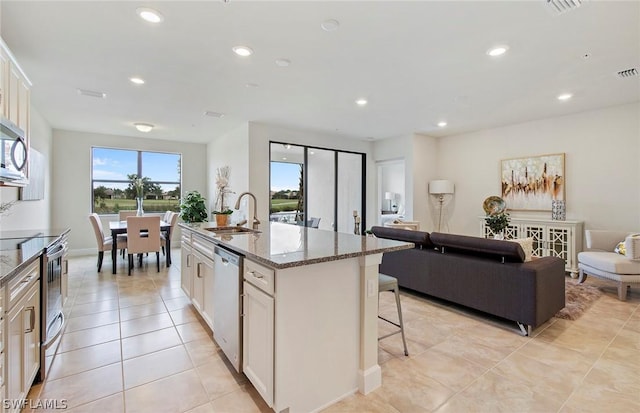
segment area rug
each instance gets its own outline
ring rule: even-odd
[[[591,285],[577,284],[577,280],[566,276],[565,281],[565,308],[556,313],[554,317],[571,320],[577,320],[603,293],[599,288]]]

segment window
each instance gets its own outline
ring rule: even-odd
[[[179,211],[181,192],[180,180],[181,174],[181,154],[152,152],[94,147],[92,151],[92,211],[101,214],[114,214],[121,210],[136,210],[136,192],[133,185],[133,178],[142,177],[144,184],[143,198],[145,212],[163,212],[168,210]]]
[[[270,211],[270,221],[274,221],[348,233],[360,233],[366,226],[365,218],[366,214],[365,207],[366,192],[365,177],[366,154],[276,142],[270,142],[270,190],[271,194]],[[358,223],[356,216],[360,217]]]

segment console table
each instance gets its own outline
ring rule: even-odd
[[[572,278],[578,278],[577,255],[582,249],[583,221],[566,221],[526,218],[511,217],[510,224],[505,230],[505,238],[509,239],[533,237],[533,255],[541,257],[546,256],[555,256],[565,260],[565,270],[570,273]],[[479,217],[481,236],[488,238],[494,235],[490,228],[486,225],[485,216]]]

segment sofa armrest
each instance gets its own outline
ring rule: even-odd
[[[591,249],[600,250],[609,252],[613,252],[617,244],[625,239],[631,233],[622,231],[593,230],[585,230],[586,248]]]

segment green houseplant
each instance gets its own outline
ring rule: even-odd
[[[510,220],[509,214],[502,212],[493,215],[489,215],[485,218],[486,224],[491,230],[493,232],[496,239],[500,239],[504,238],[502,233],[504,229],[508,227]]]
[[[205,200],[198,191],[194,190],[187,193],[182,201],[180,205],[180,215],[184,222],[190,223],[197,222],[204,222],[207,218],[208,215]]]

